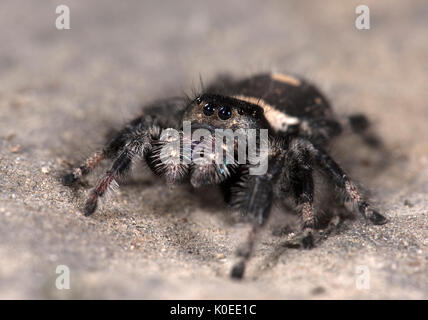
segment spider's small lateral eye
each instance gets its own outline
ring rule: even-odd
[[[232,114],[232,112],[230,108],[228,107],[221,107],[218,112],[218,115],[221,120],[226,120],[230,118]]]
[[[206,103],[208,104],[205,104],[203,108],[203,112],[206,116],[210,116],[214,114],[215,110],[215,107],[210,105],[210,104]]]
[[[197,99],[196,97],[196,101],[199,105],[202,101],[200,97],[199,96]]]
[[[244,115],[245,112],[244,109],[240,108],[238,108],[238,114],[240,115]]]

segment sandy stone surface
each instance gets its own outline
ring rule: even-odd
[[[365,1],[371,11],[371,30],[359,31],[354,27],[356,1],[136,1],[23,1],[1,0],[0,8],[0,298],[214,298],[297,299],[428,298],[428,63],[428,6],[426,1]],[[305,76],[319,85],[329,98],[340,119],[355,112],[365,112],[373,122],[373,129],[384,141],[386,150],[371,150],[356,137],[346,136],[333,145],[332,154],[366,190],[370,190],[373,201],[391,221],[383,226],[372,226],[360,218],[350,221],[312,250],[284,248],[284,244],[293,229],[294,224],[276,209],[262,236],[243,282],[231,281],[228,276],[236,248],[244,238],[248,227],[223,206],[220,195],[212,187],[196,191],[184,185],[171,190],[137,164],[133,176],[122,183],[119,192],[106,201],[94,216],[87,218],[81,214],[82,203],[106,166],[87,178],[79,188],[71,189],[60,185],[61,174],[101,146],[107,133],[138,114],[145,103],[162,96],[188,93],[199,86],[199,76],[207,82],[218,74],[228,72],[241,77],[265,70],[285,71]],[[58,31],[55,27],[55,7],[60,4],[68,4],[71,11],[71,30]],[[71,290],[56,290],[57,265],[69,266]],[[370,289],[357,287],[359,267],[369,272]]]

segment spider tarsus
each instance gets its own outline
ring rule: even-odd
[[[83,212],[85,216],[89,216],[93,214],[95,211],[97,207],[97,198],[94,196],[93,196],[87,200],[85,204],[85,206]]]
[[[370,127],[370,123],[368,119],[365,115],[361,114],[355,114],[350,116],[349,117],[349,123],[351,128],[353,132],[361,136],[364,142],[369,146],[373,148],[382,146],[382,141],[375,135],[368,130]]]
[[[365,115],[361,114],[354,114],[348,117],[351,128],[354,132],[359,133],[366,131],[370,126],[370,125],[369,121]]]
[[[67,174],[62,177],[62,184],[65,186],[72,186],[77,180],[73,173],[69,173],[71,174]]]
[[[370,213],[369,219],[373,224],[378,225],[382,225],[388,222],[388,219],[384,216],[378,212],[374,210],[372,210],[371,215]]]
[[[312,234],[309,234],[304,237],[303,237],[302,241],[302,245],[304,249],[312,249],[314,246],[314,239]]]
[[[245,263],[244,261],[240,261],[234,265],[231,271],[230,277],[233,279],[240,280],[242,279],[244,274],[245,268]]]

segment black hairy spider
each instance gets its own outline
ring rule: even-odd
[[[84,208],[84,215],[91,215],[96,209],[98,200],[115,181],[117,177],[129,170],[134,158],[143,158],[154,172],[165,177],[167,182],[173,184],[188,180],[195,187],[207,184],[219,184],[224,192],[226,201],[240,209],[244,214],[255,219],[247,242],[237,251],[238,261],[232,269],[231,277],[242,278],[247,260],[251,255],[256,233],[267,220],[274,200],[297,212],[301,219],[301,243],[304,248],[311,248],[314,244],[314,232],[321,209],[316,207],[314,200],[315,187],[314,174],[320,173],[324,180],[335,187],[327,191],[345,196],[362,215],[374,224],[384,224],[388,220],[373,208],[360,192],[355,184],[325,150],[331,139],[341,133],[343,127],[334,116],[327,100],[315,87],[304,80],[283,74],[273,73],[256,75],[245,79],[237,80],[224,76],[219,78],[194,99],[174,98],[162,100],[145,107],[143,115],[133,120],[112,138],[102,150],[89,157],[85,162],[63,178],[64,185],[70,185],[89,172],[104,159],[112,160],[112,165],[92,192]],[[162,151],[172,141],[161,139],[162,129],[175,128],[179,133],[178,160],[185,160],[183,126],[184,120],[191,123],[191,132],[203,128],[212,133],[217,129],[268,129],[267,169],[263,174],[251,175],[248,170],[253,166],[248,162],[238,163],[234,160],[217,164],[215,159],[210,162],[182,161],[166,161]],[[350,123],[355,132],[364,136],[367,120],[362,115],[350,117]],[[192,141],[187,145],[191,152],[203,143],[210,145],[214,140]],[[344,201],[342,196],[337,204],[327,203],[328,207],[343,207]],[[366,141],[374,145],[377,141],[366,135]],[[255,147],[260,151],[260,134]],[[232,144],[233,152],[236,153],[236,144]]]

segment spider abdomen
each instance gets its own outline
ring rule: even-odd
[[[223,95],[232,97],[262,107],[264,111],[264,116],[276,134],[280,135],[293,133],[299,135],[309,138],[317,144],[324,145],[328,143],[331,138],[337,135],[341,132],[341,125],[335,118],[328,101],[315,86],[304,80],[293,76],[277,73],[267,73],[256,75],[242,80],[220,79],[206,90],[212,92],[217,92]]]

